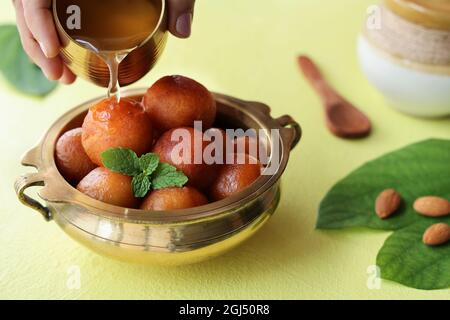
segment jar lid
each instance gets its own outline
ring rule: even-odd
[[[380,5],[380,19],[381,23],[378,27],[374,28],[370,23],[366,23],[364,33],[369,41],[377,47],[390,54],[406,61],[435,66],[450,66],[450,30],[444,30],[426,27],[420,24],[412,22],[395,13],[384,5]]]
[[[410,21],[426,27],[444,30],[450,30],[450,0],[384,0],[388,8],[397,14]]]

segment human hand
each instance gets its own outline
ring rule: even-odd
[[[191,28],[194,10],[195,0],[167,0],[168,10],[168,27],[170,32],[175,36],[182,38],[188,38],[191,33]]]
[[[22,44],[25,51],[35,64],[39,66],[47,78],[51,80],[58,80],[65,84],[71,84],[76,80],[76,76],[72,72],[59,56],[60,44],[56,30],[51,9],[52,0],[13,0],[16,13],[17,26],[19,31]],[[195,0],[167,0],[168,10],[168,27],[170,32],[174,35],[180,38],[186,38],[190,36],[194,5]]]

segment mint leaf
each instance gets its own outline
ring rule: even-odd
[[[160,189],[172,187],[181,187],[187,183],[188,179],[185,175],[174,167],[166,163],[159,163],[159,155],[152,153],[148,153],[138,158],[135,152],[130,149],[124,148],[112,148],[102,153],[101,157],[103,165],[111,171],[126,175],[133,177],[132,182],[132,189],[135,197],[140,198],[145,197],[151,188],[156,189]]]
[[[132,189],[134,194],[136,198],[141,198],[145,197],[150,189],[151,185],[151,183],[149,177],[143,173],[140,174],[135,176],[134,176],[132,180]]]
[[[144,155],[139,159],[140,168],[145,174],[149,176],[150,175],[157,169],[159,162],[160,159],[158,155],[153,153],[148,153]]]
[[[101,154],[102,162],[104,166],[114,172],[120,173],[125,175],[132,176],[138,175],[142,172],[140,169],[139,159],[134,151],[130,149],[124,148],[113,148],[106,151]]]
[[[184,173],[177,171],[173,172],[170,172],[163,176],[158,176],[152,179],[153,189],[157,190],[160,189],[175,187],[182,187],[188,182],[188,178],[184,175]]]
[[[4,25],[0,27],[0,52],[2,52],[2,58],[0,64],[0,69],[6,80],[17,90],[25,94],[42,97],[48,94],[56,88],[58,82],[48,80],[44,75],[40,68],[34,64],[23,50],[18,32],[16,26],[12,25]]]
[[[164,175],[168,173],[177,171],[176,167],[173,166],[166,163],[159,163],[156,170],[155,169],[154,175],[155,177],[158,176]]]
[[[176,168],[168,164],[164,163],[160,163],[154,173],[152,177],[152,186],[154,190],[173,187],[181,187],[185,185],[188,181],[188,179],[184,173],[176,170]]]

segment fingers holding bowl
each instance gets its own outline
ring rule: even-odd
[[[195,0],[168,0],[168,10],[169,24],[168,22],[169,31],[174,35],[180,38],[188,38],[191,33],[191,28],[193,17],[194,8]]]
[[[60,44],[58,39],[50,10],[51,1],[44,1],[16,0],[14,3],[16,14],[17,25],[23,48],[32,61],[40,67],[46,77],[50,80],[61,80],[62,83],[69,84],[75,81],[75,77],[68,67],[64,65],[63,61],[59,55]]]

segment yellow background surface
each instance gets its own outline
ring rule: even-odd
[[[366,161],[407,144],[431,137],[450,138],[450,120],[417,120],[398,113],[388,107],[379,93],[368,84],[358,67],[355,45],[367,8],[374,1],[360,0],[216,0],[197,2],[193,33],[189,41],[171,38],[162,59],[153,71],[133,87],[146,87],[165,74],[182,74],[195,78],[212,90],[245,99],[262,101],[270,105],[275,116],[290,114],[303,125],[304,138],[293,154],[283,180],[284,189],[280,206],[272,220],[255,236],[234,251],[206,263],[176,268],[153,268],[122,263],[96,255],[71,240],[53,222],[47,223],[35,212],[18,203],[12,187],[16,177],[27,170],[19,165],[21,155],[33,146],[54,120],[67,110],[88,99],[105,94],[104,90],[81,80],[69,87],[61,86],[45,100],[31,99],[18,94],[0,79],[0,135],[2,150],[0,164],[0,298],[56,298],[60,299],[119,298],[145,299],[188,298],[216,299],[223,298],[434,298],[450,299],[450,290],[428,292],[410,289],[384,280],[379,290],[369,290],[367,268],[375,263],[376,254],[389,233],[364,230],[314,231],[318,202],[335,182]],[[323,125],[320,102],[297,70],[296,57],[298,53],[308,53],[318,62],[331,82],[346,96],[362,108],[374,120],[374,132],[370,138],[360,141],[344,141],[331,136]],[[0,3],[0,22],[13,22],[15,17],[9,0]],[[68,289],[67,282],[73,266],[80,267],[81,289]]]

